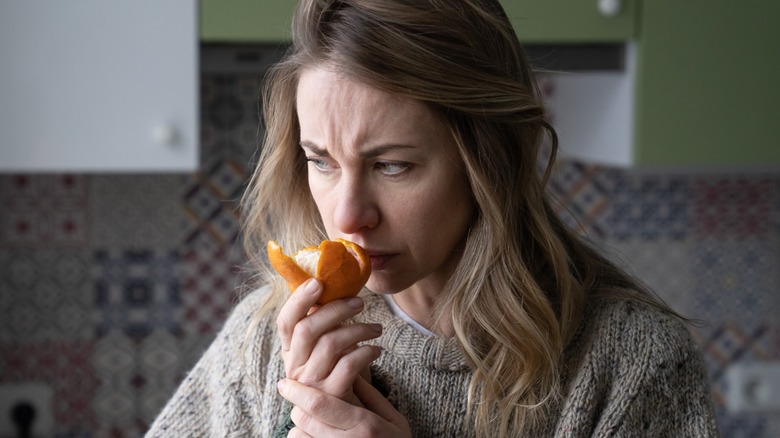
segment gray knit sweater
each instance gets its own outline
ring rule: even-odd
[[[591,436],[644,437],[703,437],[718,436],[707,377],[701,358],[686,329],[677,319],[643,304],[627,301],[591,300],[581,327],[565,353],[563,376],[564,398],[552,411],[557,413],[526,436],[585,437]],[[276,384],[283,376],[283,366],[274,321],[265,317],[257,327],[248,331],[253,312],[258,306],[264,292],[258,291],[249,295],[238,305],[213,343],[185,379],[149,430],[147,437],[270,437],[289,420],[286,403],[277,393]],[[392,314],[382,297],[363,291],[366,307],[359,319],[381,323],[385,330],[378,342],[384,349],[382,356],[372,365],[373,382],[408,420],[415,437],[455,437],[474,436],[469,424],[464,424],[470,370],[454,340],[426,336]]]

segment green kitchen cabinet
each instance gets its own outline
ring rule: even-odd
[[[620,144],[619,150],[599,144],[587,146],[573,155],[589,161],[651,168],[772,169],[780,168],[780,124],[775,119],[780,113],[780,25],[780,2],[761,0],[648,0],[622,1],[616,15],[603,14],[598,9],[598,0],[506,0],[505,4],[519,38],[524,43],[626,42],[630,47],[626,68],[630,78],[605,79],[610,73],[595,72],[593,76],[603,76],[590,82],[585,78],[580,82],[586,86],[610,79],[615,85],[599,96],[590,91],[590,100],[577,102],[580,119],[563,147],[578,148],[577,143],[584,138]],[[632,131],[623,139],[624,130],[618,124],[628,125]],[[627,79],[633,82],[630,93],[626,93]],[[619,111],[626,113],[626,117],[609,117]],[[569,74],[565,81],[577,83]]]
[[[621,164],[651,167],[743,167],[756,166],[777,167],[780,163],[780,124],[773,119],[780,111],[780,87],[775,82],[780,76],[780,58],[777,54],[780,43],[780,2],[761,0],[728,1],[724,0],[501,0],[521,41],[527,44],[627,43],[626,73],[630,73],[630,84],[619,78],[619,97],[604,95],[603,99],[589,99],[580,113],[598,113],[610,99],[628,103],[607,110],[624,114],[616,123],[630,125],[629,132],[619,134],[622,151],[616,155],[628,156]],[[290,19],[297,0],[201,0],[201,42],[274,43],[289,40]],[[579,126],[586,130],[590,125],[579,121]],[[574,133],[571,144],[582,137]],[[603,126],[611,121],[596,120]]]
[[[734,167],[777,167],[780,163],[780,88],[777,81],[780,77],[780,2],[761,0],[730,1],[726,0],[644,0],[642,8],[642,24],[637,43],[635,141],[634,160],[637,164],[652,166],[660,165]]]
[[[298,0],[200,0],[200,38],[202,42],[231,43],[272,43],[284,41],[288,41],[290,37],[290,27],[293,10]]]
[[[526,43],[568,43],[623,42],[635,36],[639,0],[501,0],[521,42]]]
[[[597,0],[501,0],[522,41],[533,42],[622,41],[634,35],[637,0],[613,0],[619,7],[612,16],[599,11]],[[292,12],[298,0],[200,0],[201,12],[201,40],[205,42],[276,42],[289,40],[289,30]]]

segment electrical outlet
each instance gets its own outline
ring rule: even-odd
[[[727,385],[726,404],[729,411],[735,413],[758,412],[780,412],[780,362],[747,362],[743,363],[737,363],[729,367],[726,372],[726,381]]]
[[[23,403],[29,404],[34,410],[34,416],[31,429],[31,437],[36,438],[46,438],[52,436],[53,428],[52,406],[53,402],[53,390],[46,384],[38,382],[6,384],[0,385],[0,438],[17,436],[17,430],[12,419],[12,413],[15,407]]]

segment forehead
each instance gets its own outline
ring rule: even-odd
[[[420,136],[441,135],[446,132],[444,125],[429,107],[419,101],[385,92],[357,81],[352,80],[333,70],[322,67],[303,71],[299,79],[296,100],[296,104],[302,136],[324,137],[317,139],[306,139],[329,143],[337,136],[340,143],[348,139],[356,142],[367,141],[376,136],[397,138],[412,135]]]
[[[392,106],[408,110],[423,109],[427,111],[427,107],[416,101],[386,92],[350,78],[332,68],[324,67],[317,67],[303,70],[298,80],[297,98],[299,110],[303,103],[333,105],[373,105]]]

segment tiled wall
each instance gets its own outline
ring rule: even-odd
[[[670,305],[688,317],[702,320],[702,324],[692,326],[691,330],[704,355],[713,384],[713,396],[724,437],[780,437],[780,413],[732,415],[725,410],[726,385],[725,372],[729,365],[737,362],[780,361],[780,241],[780,174],[705,174],[647,173],[601,168],[573,162],[565,162],[552,188],[581,220],[569,222],[603,246],[604,251],[649,285]],[[564,217],[571,217],[570,213],[563,211]]]
[[[238,267],[244,262],[238,241],[237,201],[244,187],[257,139],[259,75],[204,75],[201,96],[203,168],[191,175],[0,175],[0,383],[42,382],[54,392],[53,417],[57,436],[140,436],[210,340],[235,300],[234,288],[247,276]],[[703,350],[713,381],[713,391],[724,436],[774,437],[780,435],[780,415],[730,415],[724,411],[724,370],[733,361],[780,360],[780,328],[776,315],[780,313],[780,174],[651,174],[597,167],[564,160],[552,188],[569,208],[560,212],[570,224],[608,247],[677,309],[708,324],[691,329]]]

